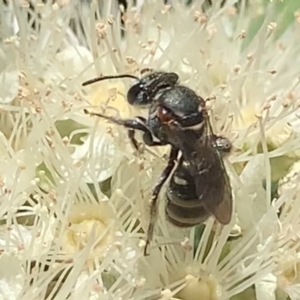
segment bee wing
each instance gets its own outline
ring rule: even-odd
[[[194,174],[197,197],[202,201],[205,208],[208,211],[217,219],[217,221],[224,225],[228,224],[230,222],[232,214],[232,194],[230,182],[221,154],[213,145],[214,141],[213,136],[211,126],[208,121],[207,128],[202,139],[200,139],[195,157],[191,160],[192,170]]]
[[[216,137],[213,132],[208,116],[203,126],[203,130],[199,138],[198,132],[188,131],[180,127],[172,128],[176,132],[177,142],[185,160],[189,163],[189,170],[194,180],[196,188],[196,194],[205,209],[217,219],[220,223],[225,225],[230,222],[232,214],[232,195],[230,182],[221,154],[217,149],[215,139]]]

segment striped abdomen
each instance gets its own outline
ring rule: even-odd
[[[179,164],[171,178],[168,188],[167,187],[165,212],[168,221],[177,226],[182,227],[192,227],[202,223],[210,217],[210,213],[207,212],[203,206],[201,200],[197,197],[196,193],[196,189],[193,176],[189,173],[189,169],[187,164],[184,162]]]

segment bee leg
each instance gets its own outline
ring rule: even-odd
[[[154,141],[153,138],[151,131],[148,128],[146,124],[146,120],[142,117],[136,117],[132,119],[121,119],[107,116],[99,113],[89,112],[88,110],[84,109],[84,113],[88,114],[92,116],[97,116],[101,118],[105,119],[111,122],[125,127],[129,129],[128,132],[129,139],[130,139],[135,149],[138,150],[138,143],[134,136],[135,134],[135,130],[138,130],[143,132],[143,139],[146,145],[151,146],[156,146],[165,145],[165,143],[162,143],[158,141]]]
[[[137,117],[130,119],[122,119],[114,117],[107,116],[103,114],[100,113],[90,112],[86,109],[84,109],[84,113],[93,116],[97,116],[101,118],[105,119],[111,122],[125,127],[131,129],[135,130],[139,130],[143,132],[150,132],[145,123],[145,119],[141,117]]]
[[[151,133],[150,131],[148,132],[144,132],[143,136],[143,140],[146,145],[149,146],[159,146],[166,145],[166,144],[159,141],[154,141]],[[128,136],[134,147],[138,152],[141,152],[141,150],[137,141],[135,138],[135,130],[133,129],[129,129],[128,132]]]
[[[128,136],[135,149],[139,152],[140,148],[139,150],[139,146],[137,140],[135,138],[135,130],[133,129],[129,129],[128,132]]]
[[[160,141],[155,141],[153,140],[153,136],[150,131],[148,132],[144,132],[143,136],[143,140],[146,145],[151,146],[162,146],[167,144]]]
[[[153,235],[155,220],[157,213],[157,202],[160,191],[163,185],[168,178],[174,167],[178,154],[178,149],[174,148],[172,148],[169,156],[168,163],[165,169],[164,169],[152,191],[152,195],[150,203],[150,219],[148,228],[147,233],[147,237],[146,244],[144,250],[144,256],[148,255],[147,251],[150,243],[153,237]]]
[[[90,112],[88,110],[84,109],[84,113],[88,114],[92,116],[97,116],[101,118],[105,119],[113,123],[123,126],[128,129],[128,136],[132,143],[135,149],[138,150],[138,143],[136,139],[135,138],[135,130],[137,130],[142,131],[145,135],[153,137],[146,125],[146,120],[142,117],[136,117],[132,119],[121,119],[104,115],[100,113]]]
[[[232,145],[230,141],[226,138],[222,136],[220,136],[213,134],[211,137],[212,146],[223,156],[224,156],[229,153],[230,153],[232,149]]]

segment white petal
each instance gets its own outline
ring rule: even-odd
[[[0,247],[3,249],[8,249],[9,252],[21,255],[24,252],[28,252],[32,258],[35,257],[39,257],[49,250],[53,240],[53,234],[55,222],[55,218],[47,216],[47,218],[40,213],[40,220],[31,231],[31,228],[20,225],[11,225],[9,232],[5,227],[0,227]],[[37,226],[39,234],[37,236],[37,230]]]
[[[0,207],[6,205],[8,209],[13,209],[13,204],[19,205],[23,202],[22,197],[22,193],[28,191],[28,189],[32,187],[31,182],[34,177],[35,179],[35,166],[32,162],[32,153],[27,152],[23,150],[16,153],[11,158],[9,153],[6,153],[6,155],[0,159],[0,169],[6,171],[2,173],[2,180],[8,190],[13,190],[15,195],[12,199],[10,194],[5,195],[6,199],[9,199],[9,202],[2,201],[0,204]],[[0,143],[0,150],[1,148],[1,140]]]
[[[28,229],[23,226],[19,225],[12,225],[8,234],[6,228],[1,227],[0,232],[0,244],[1,248],[5,248],[6,247],[12,253],[18,253],[18,248],[21,244],[25,244],[31,241],[32,236],[31,235]]]
[[[7,6],[3,4],[2,3],[1,8],[2,12],[0,12],[1,26],[2,27],[1,30],[2,34],[5,33],[5,37],[7,37],[15,35],[19,30],[18,22],[17,22],[15,14],[13,13],[12,2],[13,1],[8,1],[8,5]]]
[[[119,165],[124,155],[117,147],[113,140],[113,138],[109,135],[103,129],[96,133],[98,134],[93,139],[90,135],[83,144],[75,148],[75,151],[72,156],[74,160],[80,160],[84,158],[89,158],[90,161],[86,167],[86,171],[84,174],[84,180],[87,182],[93,182],[95,181],[100,182],[105,180],[112,176],[114,172]],[[92,154],[92,158],[88,157]]]
[[[291,299],[292,300],[299,300],[300,298],[300,284],[298,283],[299,284],[294,284],[286,288],[285,290]]]
[[[24,279],[22,272],[21,264],[18,258],[13,256],[5,255],[7,254],[2,254],[0,261],[0,300],[15,300],[19,299],[19,295],[23,287]]]
[[[267,207],[265,199],[266,194],[265,190],[262,185],[263,179],[265,179],[265,171],[263,157],[261,154],[261,156],[257,156],[248,162],[241,175],[240,178],[242,185],[238,190],[237,193],[236,209],[241,223],[239,224],[244,228],[248,228],[258,221],[266,211]]]
[[[15,66],[12,65],[8,67],[4,71],[0,73],[0,87],[1,85],[0,94],[0,103],[2,104],[6,104],[10,103],[15,99],[18,94],[19,80],[18,76],[18,72]]]
[[[255,289],[257,300],[276,300],[276,296],[275,293],[277,286],[277,281],[276,277],[272,274],[269,274],[263,278],[260,282],[255,285]]]
[[[56,60],[60,63],[61,71],[62,74],[67,77],[72,77],[81,73],[87,66],[93,62],[93,58],[91,53],[88,50],[88,49],[82,46],[69,46],[61,52],[56,55]],[[85,78],[89,80],[89,77]]]

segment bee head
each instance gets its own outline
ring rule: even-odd
[[[150,72],[145,75],[140,79],[138,83],[132,86],[129,90],[127,94],[127,100],[131,105],[142,106],[150,105],[154,101],[155,101],[162,92],[175,86],[178,80],[178,76],[176,73],[160,72]]]
[[[97,82],[106,80],[110,79],[127,78],[131,78],[137,80],[137,83],[136,83],[130,87],[127,93],[127,100],[129,104],[136,106],[149,106],[157,97],[161,91],[174,87],[178,81],[179,76],[175,73],[169,72],[154,72],[149,69],[142,69],[142,74],[147,73],[141,78],[128,74],[116,75],[112,75],[95,78],[87,81],[82,84],[84,86]]]

